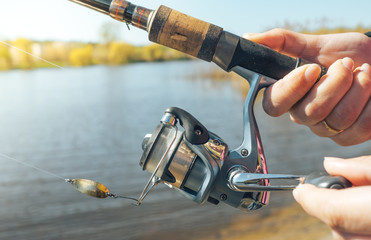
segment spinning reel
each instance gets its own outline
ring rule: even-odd
[[[234,71],[245,78],[250,84],[250,89],[244,105],[244,132],[242,144],[237,148],[230,151],[227,144],[217,135],[207,130],[199,121],[186,111],[174,107],[167,109],[159,124],[153,133],[146,135],[142,143],[143,153],[139,164],[143,169],[152,173],[151,177],[137,203],[141,204],[151,188],[159,183],[163,183],[177,190],[190,199],[200,204],[208,201],[214,204],[224,202],[236,208],[243,210],[254,210],[268,204],[270,191],[290,190],[295,188],[298,183],[310,183],[320,187],[341,189],[352,185],[345,178],[329,176],[324,173],[312,174],[308,176],[279,174],[268,174],[267,165],[259,132],[253,111],[254,102],[258,91],[276,81],[259,75],[242,68],[237,67]],[[297,182],[292,185],[270,185],[272,179]],[[178,129],[178,123],[185,129],[183,130]]]

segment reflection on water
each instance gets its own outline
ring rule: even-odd
[[[142,171],[139,166],[142,139],[146,133],[151,133],[159,121],[165,109],[173,105],[186,109],[202,122],[207,128],[221,136],[233,149],[239,145],[242,139],[242,105],[244,100],[238,88],[247,87],[243,80],[224,80],[214,81],[209,78],[190,78],[188,73],[213,68],[211,64],[195,61],[187,62],[150,63],[116,67],[99,66],[84,68],[59,70],[55,69],[44,69],[29,71],[13,71],[0,73],[0,152],[7,154],[67,178],[83,178],[92,179],[108,186],[112,192],[127,196],[137,197],[149,177],[148,173]],[[154,234],[169,232],[180,234],[192,231],[194,238],[208,235],[208,231],[236,218],[248,218],[251,214],[255,216],[293,202],[290,193],[273,193],[271,199],[271,205],[264,210],[247,214],[227,206],[197,205],[165,187],[159,187],[149,196],[141,207],[134,207],[128,202],[116,199],[93,199],[79,193],[62,181],[0,157],[0,184],[2,191],[0,214],[0,239],[7,239],[153,239]],[[261,106],[256,106],[256,114],[261,130],[270,172],[281,173],[308,173],[322,168],[323,156],[339,156],[348,157],[371,153],[367,144],[346,148],[338,147],[329,140],[315,137],[305,128],[291,123],[286,116],[273,119],[262,113]],[[181,239],[193,239],[188,235]]]

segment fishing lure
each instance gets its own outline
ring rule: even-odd
[[[36,170],[44,173],[54,177],[60,179],[64,180],[66,183],[70,183],[75,189],[84,194],[92,197],[99,198],[108,198],[106,197],[119,198],[126,199],[135,201],[136,203],[135,205],[141,205],[137,203],[140,201],[139,200],[134,198],[122,196],[116,194],[110,193],[109,189],[104,185],[101,183],[92,180],[86,179],[67,179],[46,170],[20,160],[2,153],[0,153],[0,157],[2,157],[13,161],[23,165],[27,167],[32,168]]]
[[[132,200],[138,202],[138,200],[134,198],[129,197],[119,196],[120,195],[110,193],[109,189],[104,185],[98,182],[92,180],[86,179],[66,179],[65,181],[71,184],[75,189],[84,194],[92,197],[99,198],[108,198],[106,197],[120,198]]]
[[[106,198],[113,195],[109,192],[109,189],[104,185],[98,182],[92,181],[94,180],[84,179],[66,179],[66,182],[71,183],[71,184],[75,189],[84,194],[90,196],[98,198]]]

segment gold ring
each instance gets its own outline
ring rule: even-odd
[[[338,134],[344,131],[344,129],[340,130],[335,129],[329,126],[329,124],[324,120],[322,121],[326,129],[332,133]]]

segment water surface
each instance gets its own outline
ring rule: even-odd
[[[41,69],[29,71],[13,71],[0,73],[0,152],[7,154],[66,178],[88,178],[104,183],[115,193],[137,197],[149,177],[148,173],[142,171],[139,166],[142,139],[146,133],[151,133],[158,123],[165,109],[172,106],[184,108],[195,116],[210,130],[218,134],[234,149],[242,141],[242,107],[244,99],[239,89],[248,87],[243,80],[213,80],[206,77],[196,77],[195,73],[213,68],[212,64],[196,61],[182,62],[147,63],[116,67],[98,66],[82,68],[56,69]],[[239,218],[268,214],[270,210],[291,204],[293,200],[289,192],[271,194],[271,204],[261,211],[245,213],[222,204],[217,206],[207,204],[199,206],[166,187],[160,187],[149,196],[141,207],[134,207],[127,201],[115,199],[96,199],[83,195],[61,180],[0,157],[0,185],[2,192],[0,214],[0,239],[154,239],[162,233],[171,232],[179,239],[196,239],[202,236],[208,236],[210,230]],[[287,115],[277,118],[268,117],[262,110],[259,101],[256,109],[270,172],[303,174],[322,169],[323,156],[335,156],[350,157],[371,153],[369,143],[347,148],[340,147],[329,140],[313,136],[307,128],[291,123]]]

